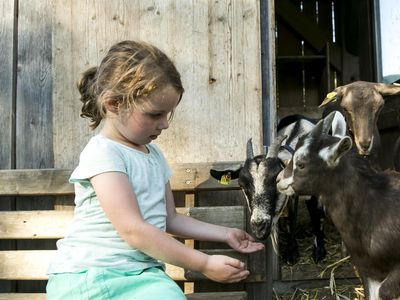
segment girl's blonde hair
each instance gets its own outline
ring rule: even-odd
[[[91,122],[90,125],[93,130],[97,127],[106,114],[104,99],[106,97],[115,101],[119,109],[131,110],[144,102],[147,97],[158,88],[161,88],[167,85],[172,85],[181,96],[184,91],[181,81],[180,75],[173,63],[163,52],[156,47],[143,42],[127,41],[122,41],[112,46],[102,61],[99,67],[92,67],[85,71],[82,76],[77,85],[81,96],[80,100],[83,104],[81,111],[81,116],[89,118]]]

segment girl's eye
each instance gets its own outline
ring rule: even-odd
[[[159,118],[163,116],[163,114],[159,113],[155,113],[157,114],[148,114],[153,118]]]
[[[155,120],[160,120],[158,119],[166,118],[170,124],[171,120],[172,122],[174,111],[167,113],[148,113],[148,116],[151,118]]]

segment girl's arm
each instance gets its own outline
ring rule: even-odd
[[[172,191],[169,183],[167,183],[166,188],[167,214],[167,231],[172,234],[183,237],[198,240],[207,241],[224,242],[236,250],[243,253],[249,253],[258,251],[264,248],[264,244],[255,242],[254,238],[252,237],[244,231],[239,229],[215,225],[197,220],[193,218],[180,214],[176,213],[176,210]]]
[[[245,279],[249,273],[244,267],[243,263],[236,259],[225,256],[210,256],[201,252],[186,246],[156,227],[144,221],[141,215],[136,198],[126,174],[118,172],[110,172],[97,175],[91,178],[91,182],[101,205],[106,215],[123,239],[131,246],[142,251],[150,256],[165,262],[178,266],[200,272],[213,280],[221,282],[236,282]]]

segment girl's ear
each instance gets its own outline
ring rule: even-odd
[[[118,114],[119,108],[118,101],[112,98],[109,92],[106,92],[103,97],[104,105],[104,109],[105,107],[106,111],[109,111],[113,113]]]

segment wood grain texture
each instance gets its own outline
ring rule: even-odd
[[[52,132],[52,35],[52,21],[51,0],[37,1],[19,0],[18,25],[18,51],[16,121],[16,168],[44,168],[53,166]]]
[[[0,170],[0,194],[4,196],[34,196],[57,195],[64,195],[73,194],[73,185],[68,183],[68,179],[73,170],[49,169],[29,169],[23,170]],[[31,198],[29,202],[35,202]],[[24,199],[19,200],[24,202]]]
[[[257,151],[261,151],[262,126],[261,117],[261,90],[259,14],[259,2],[255,0],[198,1],[174,0],[139,1],[80,1],[74,0],[64,1],[58,0],[54,2],[53,51],[53,141],[55,166],[61,168],[71,168],[77,164],[79,153],[93,133],[89,130],[87,121],[79,118],[80,108],[79,96],[75,86],[79,74],[91,66],[98,65],[108,48],[114,43],[122,39],[137,39],[146,41],[154,44],[166,52],[176,64],[181,73],[184,86],[186,90],[171,127],[157,141],[169,162],[239,161],[245,158],[245,144],[248,138],[252,136]]]
[[[61,169],[20,169],[18,170],[0,170],[0,195],[5,196],[20,196],[73,195],[74,191],[73,186],[68,180],[73,170]],[[171,187],[173,191],[185,191],[190,192],[212,190],[225,190],[240,189],[236,180],[232,180],[229,185],[222,185],[216,180],[210,177],[209,170],[213,168],[221,170],[228,168],[236,168],[241,165],[237,162],[222,162],[220,163],[197,163],[191,164],[187,163],[171,165],[173,174],[171,180]]]
[[[1,67],[0,78],[0,147],[0,169],[7,169],[11,168],[13,155],[12,150],[12,143],[13,139],[12,134],[13,98],[13,48],[14,26],[14,0],[6,0],[1,2],[0,7],[0,63]]]
[[[55,258],[56,252],[55,250],[19,250],[17,251],[0,251],[0,261],[3,261],[0,265],[0,280],[45,280],[49,277],[46,274],[50,262]],[[192,281],[205,280],[206,278],[201,273],[189,271],[179,267],[168,264],[166,264],[166,272],[173,280],[180,281]],[[204,252],[214,255],[227,255],[241,260],[246,263],[246,259],[245,255],[236,252],[232,250],[217,249],[215,250],[201,250]],[[250,282],[259,281],[262,279],[261,274],[256,274],[254,273],[245,280]]]
[[[46,210],[42,211],[8,211],[6,212],[0,211],[0,239],[60,239],[64,236],[73,216],[73,211],[61,210]],[[245,223],[244,206],[231,206],[227,207],[223,206],[221,207],[207,207],[177,208],[178,213],[190,216],[196,219],[210,223],[235,228],[245,229]]]

